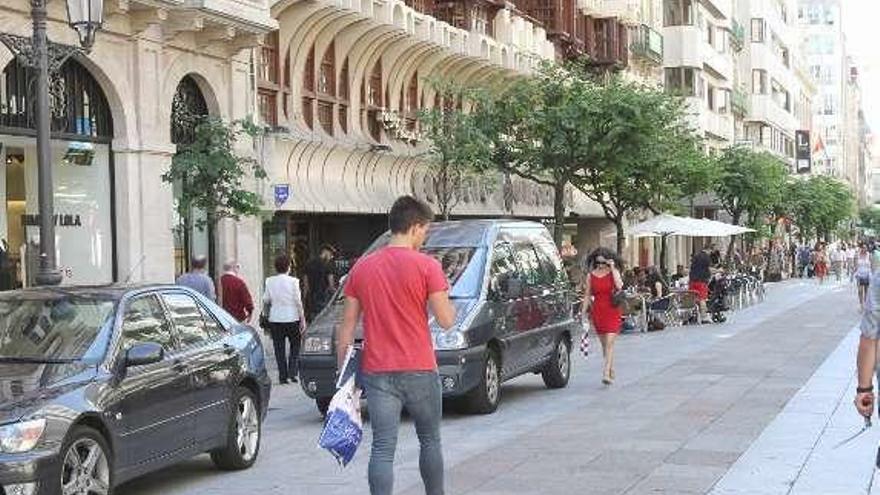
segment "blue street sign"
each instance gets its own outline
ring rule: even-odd
[[[280,207],[286,203],[290,197],[290,184],[275,184],[274,187],[274,199],[276,208]]]

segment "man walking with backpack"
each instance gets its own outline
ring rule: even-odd
[[[442,390],[428,321],[427,306],[440,326],[445,329],[452,328],[456,318],[455,310],[448,297],[448,283],[439,262],[418,251],[425,241],[433,213],[427,205],[409,195],[396,200],[389,213],[390,240],[387,246],[359,260],[345,282],[345,302],[343,320],[337,331],[337,354],[341,366],[348,348],[353,343],[356,324],[362,314],[364,337],[361,365],[361,381],[369,404],[373,441],[368,473],[371,495],[391,495],[393,490],[393,467],[401,412],[404,406],[414,421],[421,448],[419,466],[427,495],[444,495],[444,472],[440,433],[440,422],[442,414]]]

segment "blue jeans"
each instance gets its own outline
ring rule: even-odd
[[[419,462],[420,471],[427,495],[444,495],[444,469],[440,433],[440,422],[442,415],[442,393],[439,375],[436,371],[428,372],[404,372],[375,374],[363,373],[361,379],[366,396],[373,436],[368,475],[371,495],[392,495],[394,479],[393,467],[402,407],[406,409],[414,421],[421,448]]]

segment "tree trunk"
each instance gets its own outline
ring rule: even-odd
[[[206,228],[208,237],[208,252],[207,254],[208,260],[209,275],[215,282],[220,272],[218,269],[216,233],[218,222],[214,213],[209,212],[207,215],[207,224]]]
[[[557,248],[561,248],[564,236],[565,220],[565,193],[566,181],[558,181],[554,187],[554,225],[553,238]]]
[[[616,229],[616,236],[617,252],[619,256],[624,257],[623,252],[625,248],[625,243],[624,220],[623,215],[614,220],[615,225]],[[633,265],[637,265],[636,261]]]
[[[661,235],[660,266],[661,274],[665,277],[668,273],[667,261],[668,243],[668,235]]]
[[[735,238],[730,240],[727,251],[726,255],[726,259],[728,263],[732,260],[735,243]],[[732,215],[733,225],[739,225],[741,218],[741,212],[734,212]]]

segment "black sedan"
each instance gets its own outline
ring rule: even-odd
[[[185,288],[169,286],[135,287],[109,286],[26,290],[0,293],[0,495],[106,495],[119,483],[207,451],[220,469],[244,469],[254,464],[260,448],[261,428],[270,397],[270,383],[259,338],[252,328],[239,324],[214,303]]]

